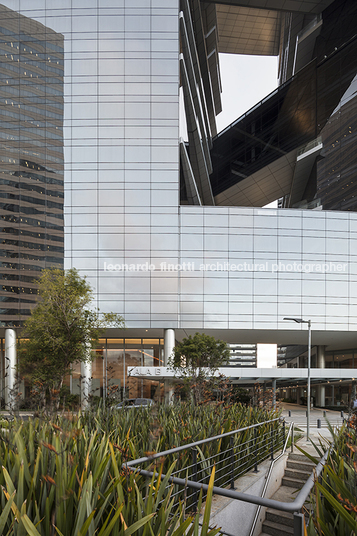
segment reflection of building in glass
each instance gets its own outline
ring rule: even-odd
[[[29,312],[35,301],[37,292],[34,280],[43,268],[51,266],[63,267],[63,47],[63,36],[47,28],[40,23],[21,15],[1,5],[0,12],[0,178],[1,185],[0,216],[1,269],[0,298],[0,324],[8,326],[17,326]]]
[[[322,131],[323,148],[317,169],[317,191],[316,196],[320,199],[324,209],[329,210],[350,210],[357,211],[357,164],[356,143],[357,121],[357,79],[355,78],[348,91],[331,117]]]

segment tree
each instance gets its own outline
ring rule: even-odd
[[[101,314],[90,306],[94,296],[92,289],[85,279],[81,277],[75,269],[65,271],[58,269],[46,269],[42,273],[38,283],[40,300],[25,323],[23,336],[28,337],[19,344],[19,356],[18,371],[20,375],[30,381],[35,391],[39,394],[44,407],[46,403],[46,398],[50,398],[51,406],[59,407],[59,395],[65,376],[70,374],[71,365],[91,360],[91,351],[106,328],[111,326],[124,327],[124,322],[122,317],[113,313]]]
[[[174,347],[170,363],[170,367],[175,371],[175,376],[181,380],[184,391],[191,396],[194,403],[197,404],[201,403],[214,391],[217,375],[218,368],[229,361],[230,353],[229,349],[224,341],[219,340],[205,334],[197,333],[184,339]]]

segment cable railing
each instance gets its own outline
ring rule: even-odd
[[[213,467],[215,467],[215,487],[234,489],[234,482],[241,476],[251,470],[257,472],[259,464],[268,459],[273,460],[275,455],[284,448],[285,440],[285,421],[279,417],[268,421],[262,422],[209,438],[154,454],[150,456],[126,462],[124,465],[126,469],[130,468],[150,477],[158,471],[158,463],[163,465],[159,472],[166,473],[174,461],[176,469],[171,473],[168,486],[176,505],[180,502],[185,502],[186,510],[196,511],[199,497],[199,490],[203,489],[203,497],[205,497]],[[196,486],[185,485],[189,482],[194,482]]]

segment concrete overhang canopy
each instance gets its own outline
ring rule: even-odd
[[[335,0],[204,0],[204,2],[213,3],[220,5],[224,5],[244,7],[254,9],[273,10],[289,12],[304,13],[320,13],[330,5]]]
[[[223,367],[218,369],[217,373],[241,383],[260,383],[273,380],[295,383],[307,380],[308,372],[308,368],[243,368]],[[311,368],[311,381],[326,381],[334,381],[351,380],[357,377],[357,369],[333,369]],[[171,379],[177,378],[177,375],[173,369],[168,367],[133,367],[130,371],[130,376],[154,380]]]
[[[281,19],[281,15],[278,11],[261,9],[254,9],[225,5],[216,5],[219,42],[219,52],[224,53],[253,55],[276,56],[279,54]]]
[[[277,56],[279,54],[280,38],[283,13],[290,12],[312,14],[319,14],[331,4],[333,0],[284,0],[280,1],[274,0],[212,0],[216,5],[217,21],[219,41],[219,52],[224,53]]]
[[[286,345],[302,345],[306,347],[308,339],[308,331],[305,324],[301,324],[289,323],[278,317],[274,328],[270,327],[265,329],[249,327],[244,329],[236,329],[210,328],[204,329],[196,328],[175,328],[175,339],[179,342],[190,335],[194,336],[196,332],[202,332],[213,337],[232,343],[250,344],[255,343],[271,343],[279,346]],[[319,321],[318,317],[311,317],[312,323],[312,341],[313,345],[324,345],[327,351],[356,348],[356,339],[357,327],[350,327],[350,330],[344,329],[327,329],[315,324]],[[110,338],[151,338],[164,339],[164,328],[147,328],[143,326],[136,328],[108,328],[103,336]],[[0,336],[4,337],[5,329],[0,327]],[[21,337],[21,330],[17,330],[17,334]]]

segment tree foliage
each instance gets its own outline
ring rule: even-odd
[[[91,307],[93,292],[89,284],[81,277],[75,269],[65,271],[58,269],[48,269],[43,271],[39,281],[39,301],[32,313],[25,323],[24,334],[27,338],[20,343],[19,350],[19,359],[18,370],[20,375],[29,380],[33,387],[39,393],[43,406],[47,396],[58,405],[58,396],[64,379],[70,372],[71,365],[91,360],[91,349],[95,346],[106,327],[124,327],[123,317],[113,314],[101,314]]]
[[[203,402],[212,395],[222,378],[217,375],[217,372],[220,367],[229,361],[230,353],[227,343],[202,333],[197,333],[184,339],[174,347],[170,363],[170,367],[175,371],[175,376],[180,379],[185,393],[190,395],[194,403],[198,404]]]

